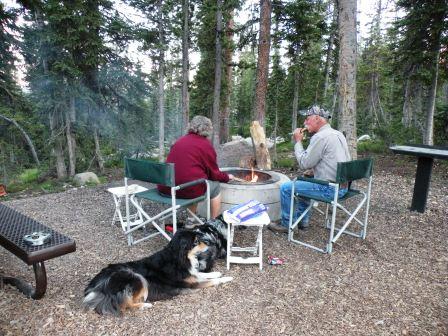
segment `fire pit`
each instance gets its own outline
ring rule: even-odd
[[[235,179],[230,181],[229,180],[229,184],[236,185],[241,185],[239,184],[248,185],[262,185],[267,184],[274,183],[279,181],[279,177],[268,172],[264,172],[259,170],[252,169],[236,168],[225,168],[221,170],[223,170],[230,174],[234,175]]]
[[[227,183],[221,183],[221,210],[223,211],[228,209],[235,205],[243,203],[252,199],[257,200],[265,204],[268,208],[268,212],[271,220],[276,220],[280,219],[280,194],[279,189],[281,184],[290,180],[286,175],[272,171],[263,171],[232,167],[227,168],[221,168],[221,170],[233,175],[237,178]],[[206,213],[204,204],[202,203],[198,207],[199,214],[204,217]]]

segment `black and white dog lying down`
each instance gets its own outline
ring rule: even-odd
[[[167,299],[194,289],[204,288],[214,286],[231,281],[233,277],[222,277],[221,272],[210,272],[216,259],[226,256],[227,234],[227,225],[219,219],[209,221],[204,224],[184,229],[178,230],[166,247],[150,256],[139,260],[124,263],[112,264],[101,270],[90,282],[84,292],[83,306],[93,310],[100,314],[110,314],[119,315],[127,309],[131,309],[151,307],[151,302]]]

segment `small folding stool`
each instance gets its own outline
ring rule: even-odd
[[[112,225],[119,221],[124,232],[128,231],[127,230],[127,224],[126,220],[122,214],[121,210],[121,206],[124,205],[126,193],[125,186],[120,187],[113,187],[106,190],[111,193],[113,197],[115,205],[115,210],[114,215],[112,221]],[[132,227],[140,224],[143,222],[143,218],[140,212],[134,207],[133,211],[136,211],[130,215],[130,227]],[[131,195],[148,190],[147,188],[141,186],[136,184],[128,185],[128,191],[129,195]]]
[[[224,219],[228,224],[227,239],[227,269],[230,270],[230,263],[253,264],[259,264],[259,269],[262,270],[263,261],[262,246],[262,231],[264,226],[270,224],[270,219],[268,213],[265,211],[258,216],[238,223],[230,221],[224,211],[223,215]],[[239,226],[254,227],[258,227],[257,238],[254,246],[242,247],[234,246],[234,241],[235,227]],[[247,253],[248,252],[254,255],[250,257],[246,257],[233,255],[231,254],[235,252],[239,253],[243,252]]]

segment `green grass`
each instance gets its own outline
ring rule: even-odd
[[[357,149],[358,153],[384,153],[388,151],[388,147],[387,146],[383,141],[379,140],[370,140],[368,141],[362,141],[357,144]]]
[[[283,153],[287,152],[289,153],[293,151],[294,149],[294,144],[290,141],[286,141],[282,143],[277,145],[277,153]]]
[[[276,167],[281,168],[292,168],[295,166],[296,162],[295,158],[279,158],[276,163]]]
[[[19,182],[25,184],[35,182],[38,180],[40,173],[39,169],[37,168],[34,168],[30,169],[25,169],[18,177]]]
[[[64,190],[63,185],[64,184],[56,180],[48,180],[40,184],[33,186],[33,190],[37,190],[39,189],[47,193],[51,193],[60,191]]]
[[[12,195],[21,192],[29,192],[30,194],[39,193],[52,193],[66,190],[66,185],[69,184],[74,185],[71,179],[59,180],[49,177],[40,169],[35,168],[31,169],[26,169],[12,179],[6,186],[7,195]],[[99,176],[100,184],[107,183],[107,176]],[[98,185],[94,183],[87,183],[86,185],[90,187]]]

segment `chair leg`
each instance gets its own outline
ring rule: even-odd
[[[366,205],[364,222],[364,226],[362,230],[362,239],[364,240],[366,237],[368,221],[369,210],[370,202],[370,196],[372,180],[372,177],[370,177],[369,180],[367,192],[367,198]]]
[[[131,235],[133,231],[134,231],[140,228],[149,224],[153,225],[156,230],[159,231],[157,234],[162,234],[169,242],[172,238],[168,236],[164,230],[160,227],[156,221],[173,211],[178,210],[176,209],[167,209],[157,215],[153,217],[151,217],[145,212],[143,210],[139,204],[134,198],[135,197],[131,197],[130,200],[133,206],[145,217],[145,221],[142,223],[132,228],[129,228],[126,232],[127,235]],[[132,240],[132,243],[136,243],[143,240],[141,239],[140,238],[138,241],[134,242]]]
[[[131,200],[130,201],[130,196],[128,188],[127,179],[127,178],[124,179],[125,185],[125,199],[126,219],[126,231],[129,231],[130,229],[130,204],[129,204]],[[133,244],[133,240],[132,233],[129,233],[127,234],[128,246],[130,246]]]
[[[262,245],[262,234],[263,226],[259,226],[258,239],[258,251],[259,263],[259,267],[260,271],[262,270],[263,266],[263,262]]]
[[[326,205],[325,216],[324,226],[327,230],[328,229],[330,228],[329,221],[329,210],[330,208],[328,202]]]
[[[187,209],[187,210],[194,219],[200,224],[204,224],[204,222],[192,211],[188,208]]]
[[[211,207],[210,190],[210,186],[208,181],[206,179],[206,196],[207,218],[205,219],[210,220],[211,216]]]
[[[313,199],[312,201],[311,199],[310,204],[305,210],[294,223],[290,224],[289,233],[292,235],[292,232],[295,228],[300,222],[304,217],[310,210],[313,206]],[[290,223],[292,222],[292,217],[290,217]]]
[[[120,199],[117,200],[117,196],[113,194],[112,194],[115,206],[115,209],[112,221],[112,226],[115,225],[116,217],[117,219],[117,214],[119,211],[119,209]]]
[[[326,253],[332,253],[333,241],[334,232],[335,226],[336,216],[337,206],[335,202],[333,202],[332,212],[330,230],[329,235],[329,239],[327,244]]]
[[[233,225],[229,224],[228,223],[227,238],[227,255],[226,262],[227,270],[231,269],[230,268],[230,259],[231,253],[232,239],[233,233],[232,235]]]

